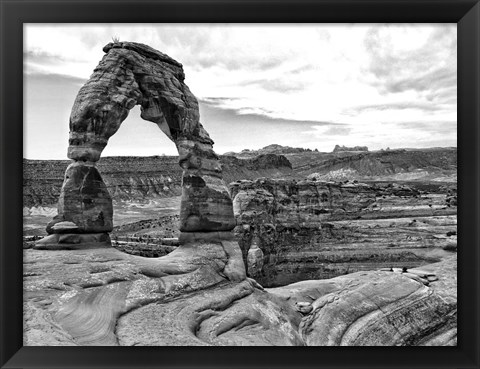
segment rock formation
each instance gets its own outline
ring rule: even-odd
[[[254,238],[247,253],[246,263],[247,265],[247,272],[250,277],[254,278],[258,276],[261,272],[263,267],[264,260],[264,256],[263,251],[259,248],[258,244],[260,240],[258,236],[254,236]]]
[[[292,163],[293,170],[297,177],[303,178],[312,175],[318,179],[329,180],[355,179],[360,180],[418,181],[431,182],[456,182],[457,168],[457,148],[433,148],[431,149],[413,149],[409,150],[401,149],[386,151],[360,152],[343,151],[330,153],[310,154],[297,154],[287,155],[288,160]],[[345,179],[344,173],[348,176]]]
[[[179,153],[179,164],[183,170],[182,181],[182,198],[180,214],[180,232],[191,232],[230,231],[235,225],[231,200],[222,178],[222,168],[218,157],[212,149],[213,142],[199,121],[199,113],[197,100],[185,84],[182,65],[168,56],[142,44],[127,42],[115,42],[104,47],[105,55],[86,84],[80,89],[71,112],[68,157],[74,161],[67,169],[58,204],[58,215],[47,225],[47,232],[54,235],[39,242],[43,246],[60,242],[56,234],[66,231],[54,226],[58,223],[69,222],[77,226],[68,228],[70,233],[96,234],[109,232],[112,228],[112,203],[101,177],[95,166],[110,137],[115,134],[130,110],[136,105],[141,105],[141,117],[156,124],[176,145]]]
[[[185,84],[182,66],[171,58],[145,45],[125,42],[106,45],[106,54],[87,83],[79,91],[71,113],[68,157],[73,160],[66,171],[58,205],[58,215],[47,225],[48,236],[36,242],[34,258],[39,257],[42,249],[47,249],[53,259],[59,258],[50,275],[41,272],[46,279],[53,277],[56,282],[75,287],[55,303],[55,313],[42,322],[52,321],[61,326],[62,337],[80,344],[96,344],[109,345],[118,343],[114,330],[119,316],[134,308],[211,287],[221,283],[242,283],[247,292],[252,293],[255,282],[247,280],[240,248],[231,231],[235,225],[231,198],[222,179],[222,166],[212,147],[213,143],[200,123],[197,101]],[[108,232],[112,230],[112,201],[95,165],[109,139],[118,129],[132,107],[140,103],[143,118],[153,122],[176,144],[179,154],[179,164],[183,171],[178,247],[163,257],[152,259],[130,256],[111,247]],[[86,263],[78,268],[70,266],[78,256]],[[230,294],[233,299],[244,292],[241,288]],[[34,284],[33,288],[44,289]],[[120,266],[127,263],[125,270]]]
[[[272,144],[264,147],[260,149],[256,150],[245,149],[238,153],[232,152],[228,152],[223,155],[227,155],[245,158],[246,157],[252,157],[260,155],[266,155],[271,154],[282,155],[296,153],[305,153],[318,152],[318,149],[313,150],[309,149],[294,147],[278,145],[279,144]]]
[[[457,294],[456,283],[457,257],[453,255],[442,262],[424,266],[417,274],[437,277],[430,282],[418,281],[409,275],[418,271],[414,267],[406,272],[375,270],[354,273],[330,279],[304,281],[277,288],[262,289],[252,280],[229,281],[221,274],[229,272],[228,259],[221,245],[205,244],[197,247],[196,265],[184,262],[186,255],[175,251],[164,257],[156,259],[138,257],[122,253],[112,248],[66,251],[25,250],[24,279],[24,345],[52,345],[199,346],[245,345],[252,346],[305,346],[430,345],[437,346],[456,345]]]
[[[285,302],[292,304],[300,302],[312,304],[307,314],[300,321],[298,329],[305,346],[433,346],[440,345],[451,346],[457,344],[457,301],[456,268],[457,259],[455,254],[441,262],[422,267],[425,271],[414,268],[405,273],[398,271],[377,271],[359,272],[327,280],[303,281],[283,287],[268,289],[268,292],[280,297]],[[408,274],[436,276],[431,283],[424,283],[413,278]]]
[[[368,151],[368,147],[366,146],[359,146],[349,147],[336,145],[333,150],[333,152],[337,152],[356,151],[363,151],[367,152]]]
[[[388,152],[346,153],[335,154],[331,153],[304,152],[284,155],[268,154],[240,159],[232,156],[219,156],[223,169],[223,178],[228,183],[243,179],[254,179],[263,177],[274,178],[307,178],[325,181],[353,180],[370,181],[413,181],[428,184],[425,188],[431,187],[436,183],[440,185],[447,182],[454,184],[456,180],[456,172],[457,154],[456,149],[448,148],[441,149],[393,150]],[[101,174],[113,201],[124,201],[139,202],[153,199],[177,196],[181,194],[182,169],[178,164],[178,156],[158,156],[154,157],[103,157],[95,164]],[[23,160],[23,194],[25,211],[36,211],[36,208],[56,206],[64,178],[64,173],[70,162],[66,160]]]
[[[404,185],[324,182],[309,180],[298,181],[261,178],[254,181],[239,181],[229,184],[238,225],[235,229],[244,257],[249,275],[265,286],[277,286],[308,279],[321,279],[335,277],[343,274],[386,267],[417,266],[438,261],[449,254],[448,249],[456,250],[456,191],[438,186],[436,192],[432,192],[433,185],[428,193],[419,188]],[[249,260],[254,260],[252,245],[261,249],[264,259],[260,268],[250,268]]]

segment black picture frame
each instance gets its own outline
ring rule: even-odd
[[[290,0],[230,1],[220,0],[116,1],[0,0],[1,32],[1,114],[0,137],[1,141],[0,184],[1,206],[0,237],[1,308],[0,323],[0,364],[2,368],[354,368],[479,368],[479,228],[480,88],[480,0]],[[328,23],[353,22],[357,23],[452,22],[458,25],[458,229],[459,252],[458,283],[459,294],[458,347],[332,347],[303,347],[281,348],[251,347],[242,348],[228,347],[199,348],[183,347],[22,347],[23,336],[22,295],[22,172],[23,112],[23,23],[66,23],[161,23],[165,22],[200,23]]]

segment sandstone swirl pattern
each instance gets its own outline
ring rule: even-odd
[[[456,291],[456,255],[442,262],[421,267],[438,279],[426,284],[410,277],[418,269],[410,269],[411,273],[384,271],[359,272],[331,279],[304,281],[278,288],[263,289],[251,279],[234,280],[229,274],[227,251],[221,245],[210,242],[199,246],[190,245],[190,255],[184,249],[161,258],[143,258],[122,253],[112,248],[66,251],[25,250],[24,280],[26,309],[24,313],[26,324],[24,342],[30,345],[110,345],[277,345],[285,346],[349,345],[456,345],[457,296]],[[297,308],[300,303],[312,307],[311,311],[302,312]]]

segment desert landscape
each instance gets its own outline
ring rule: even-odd
[[[263,148],[216,154],[211,138],[201,123],[197,100],[187,87],[182,64],[151,47],[139,43],[114,41],[103,48],[105,55],[77,96],[70,116],[68,160],[24,160],[23,198],[24,238],[24,345],[220,346],[224,345],[327,346],[449,346],[457,344],[457,148],[451,147],[369,149],[362,141],[351,147],[337,141],[328,152],[267,142]],[[176,146],[179,156],[101,156],[102,151],[135,105],[141,106],[141,117],[157,125]]]
[[[237,224],[235,232],[245,259],[253,243],[263,251],[262,267],[251,275],[267,287],[281,285],[308,279],[324,279],[359,271],[387,267],[418,266],[439,261],[456,251],[456,148],[435,148],[424,150],[402,149],[379,152],[348,151],[325,153],[272,145],[256,152],[231,153],[220,157],[223,173],[232,197]],[[134,255],[153,257],[165,255],[177,246],[182,173],[177,156],[165,157],[107,157],[100,159],[98,165],[114,204],[114,226],[111,236],[114,247]],[[45,225],[56,213],[56,207],[68,161],[46,161],[24,160],[24,221],[25,247],[31,247],[37,238],[46,235]]]

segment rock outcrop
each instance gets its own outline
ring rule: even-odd
[[[28,249],[24,251],[24,292],[25,308],[24,345],[47,345],[206,346],[238,345],[259,346],[293,346],[342,345],[355,346],[378,345],[431,345],[436,346],[455,345],[457,309],[456,298],[456,254],[440,263],[423,266],[427,274],[437,277],[426,285],[406,275],[415,273],[417,269],[409,269],[406,273],[391,271],[373,271],[359,272],[330,279],[304,281],[281,287],[264,290],[251,279],[236,280],[230,260],[241,261],[226,241],[216,234],[216,242],[206,240],[200,245],[194,244],[158,259],[132,256],[110,248],[68,251],[48,251]]]
[[[159,258],[145,258],[126,254],[111,247],[82,248],[75,250],[26,250],[24,260],[25,298],[32,311],[26,311],[25,322],[40,320],[36,315],[41,315],[41,320],[51,322],[50,329],[61,342],[51,343],[60,345],[71,340],[78,345],[118,345],[115,329],[118,318],[129,311],[151,303],[168,301],[190,293],[212,287],[219,284],[234,286],[253,292],[253,284],[246,279],[240,251],[230,232],[203,233],[183,233],[180,246],[167,255]],[[43,341],[36,341],[30,335],[31,325],[26,330],[26,342],[43,345]],[[142,346],[150,344],[141,341]],[[231,299],[238,295],[233,292]]]
[[[456,201],[450,189],[439,189],[439,193],[427,193],[420,189],[404,185],[320,182],[311,180],[299,181],[264,179],[253,181],[239,181],[230,184],[237,224],[235,229],[246,263],[247,270],[252,269],[251,276],[265,286],[277,286],[308,279],[325,279],[349,273],[386,267],[413,267],[437,261],[451,254],[448,250],[456,251]],[[254,244],[260,248],[264,257],[263,263],[255,262],[256,266],[264,264],[261,269],[255,268],[251,269],[248,263],[250,251]]]
[[[78,226],[77,232],[71,229],[72,233],[104,233],[110,231],[112,222],[111,198],[105,195],[105,186],[98,172],[94,167],[109,139],[118,129],[130,110],[136,105],[141,105],[141,117],[154,123],[177,145],[180,166],[183,170],[182,179],[182,198],[180,214],[180,232],[229,231],[235,226],[231,200],[222,178],[222,168],[218,157],[213,150],[213,142],[199,121],[198,102],[185,84],[182,65],[168,56],[142,44],[126,42],[114,42],[104,47],[105,55],[90,78],[80,90],[75,101],[70,118],[70,132],[68,157],[75,162],[67,169],[58,205],[58,214],[47,227],[47,233],[60,233],[53,227],[57,223],[68,221]],[[58,242],[55,236],[42,241],[44,245]],[[76,187],[80,189],[80,197],[75,191]]]
[[[366,146],[357,146],[349,147],[336,145],[333,150],[333,152],[348,152],[363,151],[368,152],[368,147]]]
[[[228,152],[223,155],[226,155],[240,157],[252,157],[262,155],[270,155],[268,154],[282,155],[295,153],[299,153],[318,152],[318,149],[313,150],[309,149],[293,147],[288,146],[284,146],[276,144],[271,144],[257,150],[253,150],[245,149],[238,153],[232,152]]]
[[[364,181],[368,180],[399,181],[448,182],[456,182],[457,168],[457,148],[433,148],[431,149],[399,149],[387,151],[359,152],[311,153],[295,154],[287,155],[288,160],[292,163],[293,171],[297,177],[303,178],[311,175],[322,180],[338,180],[355,179]]]
[[[455,255],[441,262],[423,267],[431,275],[436,277],[433,282],[425,284],[406,275],[416,273],[421,274],[426,272],[411,268],[411,273],[384,271],[357,272],[350,275],[340,276],[329,280],[305,281],[282,287],[266,290],[291,304],[302,302],[303,306],[309,304],[310,308],[299,324],[299,332],[305,345],[310,346],[451,346],[457,345],[457,290],[456,267],[457,259]]]

